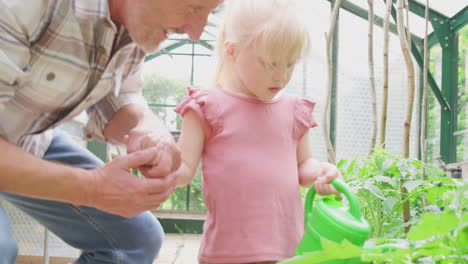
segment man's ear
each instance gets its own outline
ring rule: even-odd
[[[235,58],[235,57],[237,53],[237,45],[232,42],[226,41],[224,44],[224,51],[227,56],[231,58]]]

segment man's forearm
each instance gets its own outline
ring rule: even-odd
[[[119,144],[123,143],[124,136],[128,134],[132,129],[138,128],[150,130],[161,134],[161,136],[170,136],[169,132],[160,119],[154,114],[150,110],[143,106],[134,104],[130,104],[125,106],[115,113],[115,114],[104,129],[104,135],[108,141],[115,144]]]
[[[3,151],[0,159],[0,191],[3,191],[30,197],[67,202],[78,205],[82,205],[87,203],[88,195],[86,191],[89,186],[92,179],[86,170],[67,166],[39,159],[16,146],[0,138],[0,149]]]

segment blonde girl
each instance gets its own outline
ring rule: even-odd
[[[310,43],[306,23],[299,14],[298,6],[294,0],[233,0],[226,3],[224,23],[221,28],[217,46],[219,62],[214,86],[208,89],[189,87],[189,96],[174,110],[184,117],[179,144],[182,155],[182,164],[178,172],[178,185],[183,186],[190,183],[201,159],[203,176],[203,190],[207,213],[198,259],[202,263],[274,263],[293,256],[294,251],[303,233],[303,211],[300,186],[309,186],[314,182],[318,193],[325,194],[336,191],[327,182],[341,175],[335,166],[313,159],[309,147],[308,130],[316,125],[313,115],[314,103],[305,99],[288,95],[282,92],[290,80],[295,66],[307,53]]]

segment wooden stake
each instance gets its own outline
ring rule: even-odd
[[[383,85],[382,102],[380,130],[380,145],[385,149],[386,133],[387,116],[388,106],[388,85],[389,65],[388,61],[389,55],[388,51],[389,49],[389,41],[390,37],[389,30],[390,17],[392,8],[392,0],[387,0],[386,11],[383,27],[384,31],[384,37],[383,60]]]
[[[426,134],[427,114],[428,87],[428,73],[429,63],[428,40],[428,32],[429,10],[429,0],[426,0],[425,19],[425,31],[423,48],[424,52],[423,73],[423,90],[421,112],[422,110],[421,117],[421,129],[420,142],[421,160],[423,164],[422,168],[421,175],[422,180],[425,180],[425,169],[424,165],[427,161],[426,150],[426,142],[425,138]],[[427,206],[427,200],[423,199],[424,206]]]
[[[368,52],[369,68],[370,90],[372,111],[371,114],[372,124],[370,146],[369,145],[368,155],[372,154],[376,144],[377,124],[377,102],[375,85],[374,66],[373,43],[373,36],[374,14],[374,5],[373,0],[368,0],[369,11],[368,20]]]
[[[340,8],[341,0],[336,0],[335,4],[332,11],[330,25],[329,34],[325,33],[326,41],[327,68],[327,87],[324,110],[322,120],[323,125],[322,130],[327,150],[328,155],[328,159],[330,163],[336,164],[336,158],[330,138],[329,133],[329,126],[328,122],[329,116],[329,108],[331,95],[332,85],[332,68],[331,49],[333,38],[334,29],[335,29],[336,20],[339,8]]]
[[[404,13],[403,0],[397,0],[397,15],[398,33],[403,54],[407,70],[407,97],[406,112],[405,119],[403,127],[403,158],[409,158],[409,145],[412,114],[414,98],[414,67],[411,56],[410,49],[408,43],[407,36],[405,33],[404,20],[403,11]],[[403,204],[403,220],[409,223],[410,217],[409,201],[405,201]],[[406,200],[406,196],[408,192],[404,186],[405,180],[401,178],[400,183],[400,190],[402,195],[402,199]],[[405,227],[405,234],[409,231],[410,227],[409,225]]]

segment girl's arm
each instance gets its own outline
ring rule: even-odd
[[[204,143],[204,130],[201,122],[199,118],[195,112],[190,110],[184,114],[183,119],[180,137],[178,143],[181,153],[182,163],[177,172],[177,186],[184,186],[190,183],[194,176],[202,155]]]
[[[297,153],[298,167],[299,181],[300,185],[304,187],[308,187],[312,184],[315,184],[315,188],[317,192],[322,195],[333,193],[337,193],[334,187],[327,183],[334,178],[342,178],[340,171],[333,164],[322,162],[320,162],[313,158],[309,146],[309,139],[308,132],[306,132],[298,144]]]

